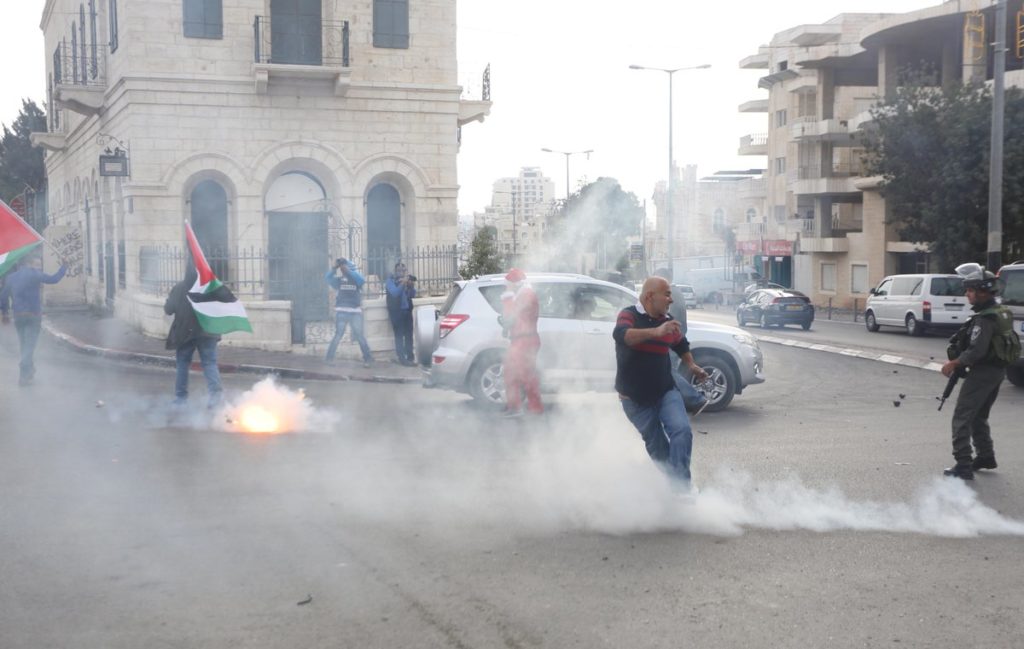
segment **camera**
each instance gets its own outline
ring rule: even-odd
[[[407,277],[408,281],[412,281],[413,282],[417,281],[417,277],[414,275],[409,274]]]

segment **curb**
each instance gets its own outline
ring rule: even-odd
[[[812,343],[784,338],[763,335],[754,337],[760,342],[764,342],[828,353],[874,361],[895,365],[937,372],[941,371],[942,363],[931,360],[927,361],[883,352],[874,352],[858,348],[846,347],[841,347],[819,343]]]
[[[221,373],[273,375],[288,379],[378,383],[394,384],[421,383],[421,378],[378,376],[340,375],[315,371],[250,364],[222,363],[218,362],[218,368]],[[169,356],[101,347],[87,343],[56,329],[44,319],[43,328],[61,344],[83,354],[120,362],[131,362],[170,368],[176,367],[176,359]],[[199,362],[195,361],[190,366],[191,370],[201,370]]]

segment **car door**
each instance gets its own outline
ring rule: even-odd
[[[893,281],[893,277],[887,277],[879,284],[871,298],[870,308],[874,312],[876,322],[882,324],[893,324],[892,310],[889,303],[891,289]]]
[[[636,297],[628,291],[614,287],[599,285],[581,285],[576,292],[577,303],[584,305],[576,311],[576,316],[581,324],[583,333],[584,368],[587,374],[586,381],[592,383],[613,385],[616,368],[615,344],[612,335],[619,313],[622,309],[636,304]]]
[[[537,295],[539,304],[538,332],[541,339],[541,346],[538,355],[538,367],[542,373],[542,378],[545,384],[565,383],[583,371],[584,367],[583,331],[581,321],[573,317],[575,284],[570,282],[539,282],[532,285]]]
[[[755,322],[757,318],[754,313],[755,304],[760,292],[756,290],[746,295],[744,300],[738,307],[742,319],[744,323]]]

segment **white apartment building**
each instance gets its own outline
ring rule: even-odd
[[[497,228],[496,242],[500,251],[510,259],[519,259],[537,252],[543,241],[543,233],[546,226],[546,217],[555,201],[554,181],[544,175],[539,167],[522,167],[517,176],[501,178],[493,183],[491,205],[485,209],[487,224]]]
[[[322,277],[333,257],[352,257],[372,279],[383,279],[393,262],[415,249],[455,245],[457,233],[457,159],[462,125],[483,119],[490,107],[488,78],[479,101],[461,100],[456,73],[456,0],[231,0],[46,0],[40,25],[45,35],[49,128],[32,139],[46,149],[50,227],[77,235],[82,247],[81,264],[64,289],[80,292],[81,301],[104,306],[149,334],[164,335],[167,325],[161,309],[167,288],[182,275],[183,220],[189,219],[217,274],[244,300],[256,333],[228,336],[225,343],[281,349],[304,345],[312,331],[330,323],[328,293]],[[405,259],[415,273],[417,259]]]
[[[773,280],[809,293],[815,303],[862,308],[870,289],[888,274],[933,270],[929,259],[927,242],[902,241],[898,233],[898,215],[890,213],[879,191],[880,178],[863,178],[861,164],[865,128],[870,128],[870,110],[880,99],[895,97],[904,67],[926,65],[937,72],[939,84],[983,81],[991,76],[994,1],[980,0],[972,5],[954,0],[906,14],[843,14],[821,25],[801,25],[776,34],[768,45],[740,62],[742,68],[767,70],[758,83],[769,96],[741,104],[740,111],[767,113],[767,134],[742,137],[739,153],[768,156],[767,195],[768,218],[763,225],[739,230],[739,245],[753,257],[775,258],[768,244],[780,251],[792,246],[788,277],[785,266],[767,267]],[[1007,85],[1021,85],[1019,48],[1011,47],[1007,55]],[[1012,16],[1021,9],[1021,1],[1011,1],[1007,43],[1017,43],[1019,30]]]

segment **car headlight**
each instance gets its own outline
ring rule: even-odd
[[[740,343],[754,348],[758,348],[759,346],[755,338],[748,334],[733,334],[733,338]]]

